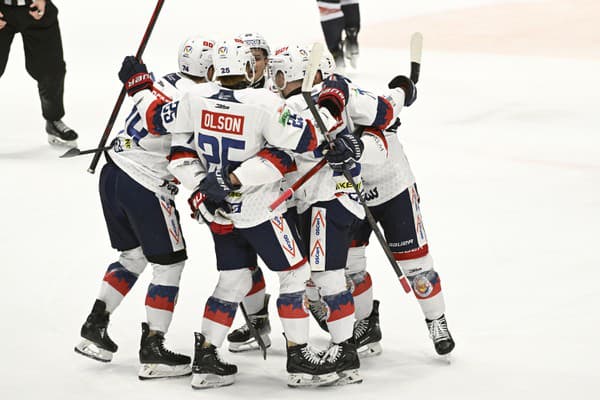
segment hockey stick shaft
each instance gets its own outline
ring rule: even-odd
[[[267,358],[267,348],[262,338],[252,323],[247,312],[243,303],[239,303],[242,314],[249,329],[250,334],[256,339],[258,345],[262,351],[264,360],[268,359]]]
[[[99,161],[101,154],[104,149],[109,136],[115,121],[118,115],[126,94],[125,86],[123,86],[115,104],[97,148],[93,158],[87,171],[92,174],[94,173]],[[135,56],[140,61],[143,54],[164,3],[164,0],[158,0],[141,42]]]
[[[415,84],[419,81],[420,73],[421,60],[422,50],[423,37],[420,32],[416,32],[411,35],[410,49],[411,65],[410,78]]]
[[[326,165],[326,160],[323,158],[306,173],[301,177],[291,186],[282,193],[274,202],[269,205],[269,211],[273,211],[286,200],[292,197],[295,192],[324,166]]]
[[[80,150],[77,148],[72,148],[59,157],[60,158],[69,158],[87,154],[100,152],[103,151],[110,149],[112,146],[109,145],[102,148],[97,148],[85,150]]]
[[[398,278],[405,292],[409,293],[411,289],[405,275],[396,262],[395,258],[378,226],[376,221],[366,203],[366,201],[361,190],[358,186],[349,170],[343,170],[344,176],[352,186],[365,212],[367,219],[372,230],[375,234],[386,256]],[[322,45],[316,42],[312,49],[309,64],[309,66],[302,89],[302,94],[317,125],[330,143],[332,139],[326,134],[328,132],[312,98],[310,89],[319,63],[322,52]]]

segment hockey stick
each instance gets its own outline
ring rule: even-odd
[[[97,148],[85,150],[81,150],[77,148],[72,148],[67,151],[62,155],[58,158],[69,158],[87,154],[99,152],[107,150],[113,147],[109,145],[102,148]]]
[[[411,68],[410,77],[411,81],[416,84],[418,82],[420,74],[420,70],[422,50],[423,37],[420,32],[416,32],[411,35],[410,48]]]
[[[411,289],[405,275],[398,265],[383,235],[380,230],[374,217],[368,207],[365,199],[361,190],[356,183],[349,170],[344,169],[343,174],[346,179],[352,186],[365,212],[367,219],[372,230],[375,234],[387,258],[395,272],[405,292],[410,293]],[[323,51],[323,46],[319,43],[315,43],[312,48],[309,60],[309,63],[302,87],[302,94],[317,125],[330,144],[332,140],[316,107],[311,95],[314,78],[316,74]]]
[[[258,332],[252,324],[248,314],[242,302],[240,302],[239,305],[246,323],[249,329],[251,336],[255,338],[263,354],[263,359],[266,360],[267,358],[267,348],[262,338]]]
[[[125,86],[124,85],[114,106],[103,134],[98,145],[90,165],[87,171],[92,174],[94,173],[100,158],[102,151],[104,151],[106,143],[110,134],[115,121],[117,117],[126,94]],[[158,0],[143,37],[135,56],[137,60],[141,60],[142,55],[145,49],[160,12],[164,3],[164,0]]]

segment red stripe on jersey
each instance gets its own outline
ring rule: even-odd
[[[268,161],[280,172],[282,176],[287,173],[293,171],[291,168],[293,164],[291,157],[279,150],[264,148],[266,149],[261,150],[257,155],[262,158]]]
[[[149,133],[155,136],[159,136],[161,135],[156,126],[154,120],[155,115],[160,114],[160,108],[166,103],[161,100],[157,99],[151,103],[146,112],[146,121],[148,128]]]
[[[424,246],[417,249],[404,252],[393,252],[395,260],[399,261],[408,260],[412,260],[420,258],[426,256],[429,252],[427,243]]]
[[[174,153],[167,157],[170,161],[179,159],[184,158],[189,158],[198,159],[198,156],[196,152],[195,152],[189,151],[191,152],[180,152]]]

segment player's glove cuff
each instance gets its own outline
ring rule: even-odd
[[[405,95],[404,102],[404,106],[408,107],[413,104],[417,97],[417,89],[414,83],[407,77],[402,75],[398,75],[391,80],[388,85],[389,89],[399,88],[403,90]]]

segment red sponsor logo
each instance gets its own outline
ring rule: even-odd
[[[201,128],[208,130],[223,133],[242,135],[243,134],[244,122],[245,117],[242,116],[220,113],[203,110],[201,120]]]

